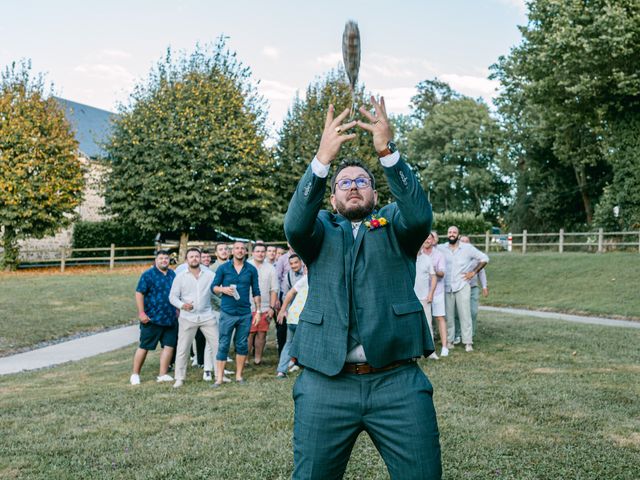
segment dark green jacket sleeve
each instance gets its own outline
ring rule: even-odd
[[[323,225],[317,218],[322,205],[326,188],[327,178],[321,178],[314,175],[310,164],[305,173],[298,184],[290,202],[284,221],[285,234],[294,251],[300,255],[303,261],[308,264],[312,262],[318,254],[323,238]]]
[[[414,257],[430,232],[432,220],[432,208],[422,187],[407,163],[401,158],[393,167],[383,167],[392,194],[396,201],[397,207],[394,222],[398,236],[403,248],[408,255]]]

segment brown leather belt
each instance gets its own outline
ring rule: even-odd
[[[367,363],[345,363],[341,373],[352,373],[360,375],[387,371],[391,370],[410,363],[414,363],[418,360],[412,358],[393,362],[383,367],[377,368]]]

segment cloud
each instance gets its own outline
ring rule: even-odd
[[[280,54],[280,51],[275,47],[269,46],[265,46],[262,51],[262,52],[265,56],[270,58],[275,59],[279,58]]]
[[[472,97],[481,97],[490,104],[492,99],[497,95],[496,89],[500,86],[498,80],[491,80],[485,77],[469,75],[449,74],[443,74],[438,78],[450,84],[453,89]]]
[[[316,63],[323,66],[335,67],[337,65],[342,63],[342,52],[332,52],[327,54],[326,54],[316,58]]]
[[[388,112],[395,114],[406,114],[410,112],[410,107],[409,107],[411,99],[416,93],[416,89],[412,87],[399,87],[395,88],[384,88],[380,89],[375,93],[378,93],[384,97]]]
[[[120,50],[114,49],[102,49],[100,52],[102,58],[121,59],[128,59],[132,58],[132,54],[128,52]]]
[[[526,13],[527,9],[526,0],[498,0],[498,2],[517,9],[520,13]]]
[[[129,84],[133,82],[134,76],[123,66],[118,64],[96,63],[91,64],[87,63],[75,66],[73,71],[85,75],[91,78],[97,78],[105,80],[111,80],[115,82],[125,83]]]
[[[290,102],[293,98],[297,89],[296,87],[274,80],[264,80],[264,79],[259,82],[258,88],[259,92],[267,99],[270,101],[283,101]]]

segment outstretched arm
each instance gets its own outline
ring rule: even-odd
[[[355,121],[341,124],[350,111],[346,108],[341,114],[334,118],[334,106],[330,105],[326,116],[324,129],[318,151],[312,163],[307,169],[296,189],[291,200],[285,217],[284,228],[287,239],[297,253],[301,256],[305,263],[309,264],[317,255],[323,236],[322,224],[316,219],[322,205],[325,191],[329,166],[339,151],[342,144],[355,138],[355,134],[344,134],[342,133],[356,125]]]

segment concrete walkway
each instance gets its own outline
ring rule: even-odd
[[[71,361],[75,361],[118,349],[133,344],[139,340],[139,328],[137,324],[79,338],[23,353],[0,358],[0,375],[10,374],[28,370],[33,370],[57,365]],[[640,328],[640,322],[585,316],[511,308],[481,306],[480,309],[484,311],[528,316],[540,318],[561,320],[580,323],[619,327]]]
[[[10,374],[28,370],[33,370],[57,365],[71,361],[75,361],[122,348],[139,340],[139,325],[133,325],[79,338],[30,351],[0,358],[0,375]]]
[[[480,310],[517,315],[521,315],[547,319],[552,319],[568,321],[578,323],[591,324],[607,326],[635,328],[640,328],[640,322],[635,321],[611,319],[610,318],[576,315],[553,312],[541,311],[522,309],[500,307],[480,306]]]

